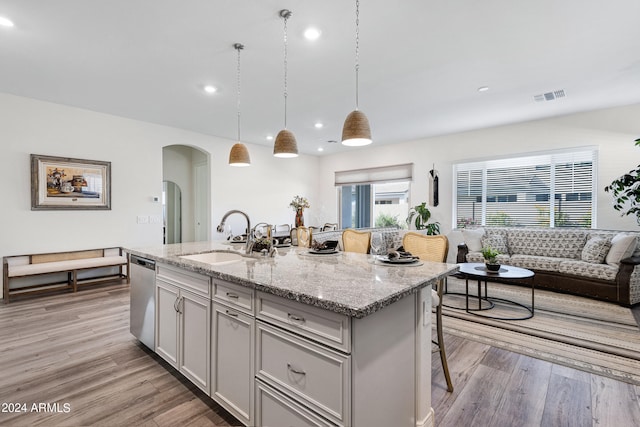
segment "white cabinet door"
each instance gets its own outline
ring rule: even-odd
[[[209,338],[210,312],[210,300],[187,291],[181,289],[178,307],[180,316],[179,343],[180,347],[179,369],[184,375],[205,392],[209,393],[209,372],[210,346]]]
[[[255,319],[236,309],[214,302],[213,304],[212,339],[211,396],[222,406],[247,425],[253,425],[253,418],[254,350]]]
[[[178,328],[179,314],[177,310],[179,291],[177,287],[160,280],[156,280],[156,325],[155,350],[157,354],[172,365],[173,367],[178,368]]]

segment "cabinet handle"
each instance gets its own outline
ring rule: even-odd
[[[306,375],[306,372],[294,369],[291,365],[292,364],[287,363],[287,369],[296,374],[302,375]]]
[[[178,313],[182,314],[183,313],[184,301],[184,297],[181,296],[179,299],[178,306]]]
[[[238,314],[236,313],[230,312],[229,310],[225,310],[226,314],[233,317],[238,317]]]
[[[178,303],[179,305],[180,297],[176,297],[176,300],[174,302],[174,310],[177,312],[179,312]]]
[[[299,317],[301,316],[294,315],[290,313],[287,313],[288,317],[293,320],[296,321],[305,323],[304,322],[307,320],[303,317]]]
[[[236,294],[228,292],[226,292],[227,297],[236,299],[240,297]]]

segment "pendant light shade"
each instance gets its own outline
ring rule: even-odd
[[[239,167],[250,166],[251,162],[249,153],[247,147],[240,142],[240,121],[241,116],[240,109],[240,52],[245,46],[239,43],[235,43],[233,46],[237,51],[237,128],[238,142],[232,146],[229,156],[229,165]]]
[[[367,118],[365,114],[358,110],[353,110],[347,117],[344,123],[342,135],[342,144],[348,146],[364,146],[372,143],[370,126]]]
[[[298,157],[297,141],[293,133],[287,129],[287,100],[288,96],[287,87],[287,68],[288,63],[287,40],[287,23],[292,14],[290,10],[284,9],[279,12],[280,17],[284,19],[284,129],[279,132],[275,140],[273,154],[275,157],[286,158]]]
[[[344,122],[342,136],[342,144],[346,146],[364,146],[372,143],[371,132],[369,122],[365,114],[358,109],[359,99],[359,22],[359,0],[356,0],[356,14],[355,57],[356,97],[356,109],[349,114]]]
[[[274,147],[274,157],[289,158],[296,157],[298,156],[298,152],[296,139],[293,133],[286,129],[282,129],[278,134],[275,140]]]
[[[230,151],[229,158],[229,165],[239,167],[250,166],[251,162],[249,153],[247,148],[243,143],[238,142],[233,145]]]

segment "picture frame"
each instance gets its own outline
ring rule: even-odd
[[[31,166],[31,210],[111,210],[111,162],[31,154],[30,158]]]

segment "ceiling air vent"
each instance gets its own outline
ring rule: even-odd
[[[562,98],[566,96],[565,91],[562,89],[536,95],[534,97],[535,102],[550,101],[557,99],[558,98]]]

